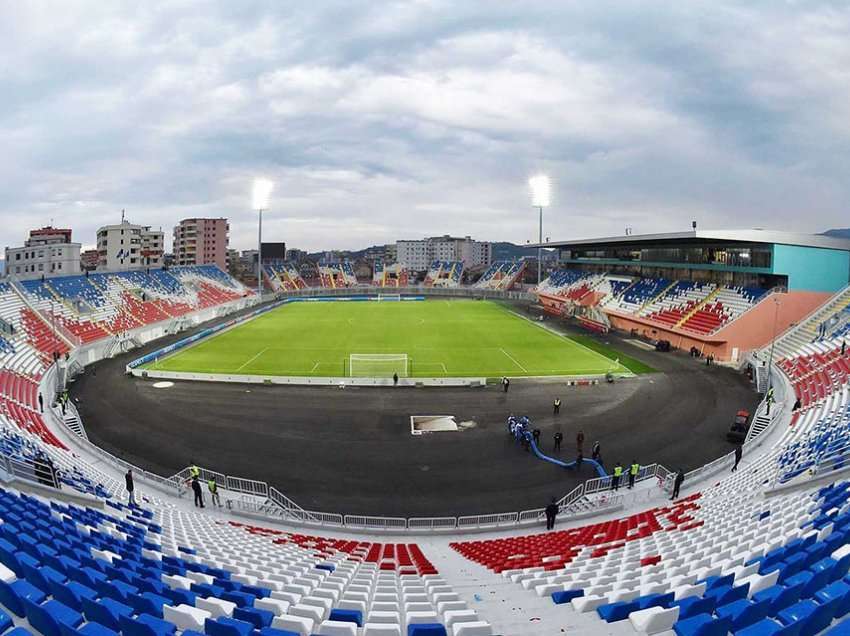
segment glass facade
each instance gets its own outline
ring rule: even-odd
[[[694,246],[642,246],[580,247],[561,251],[561,261],[595,261],[603,260],[623,262],[665,264],[708,265],[727,267],[762,269],[769,270],[772,266],[772,246],[761,244],[744,244],[726,245],[718,243]]]

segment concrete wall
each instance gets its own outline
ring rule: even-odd
[[[832,297],[832,293],[808,291],[789,291],[788,293],[776,294],[768,297],[738,319],[717,332],[716,337],[727,341],[730,352],[732,347],[736,347],[741,351],[748,351],[762,348],[769,344],[774,334],[774,318],[776,322],[776,336],[783,333],[800,322]],[[779,303],[778,308],[775,304],[775,299]]]

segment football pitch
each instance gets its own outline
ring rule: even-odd
[[[382,302],[305,302],[291,303],[145,366],[165,371],[280,376],[309,376],[326,377],[349,376],[350,354],[407,354],[409,377],[572,376],[630,372],[628,368],[616,360],[618,353],[594,350],[513,313],[502,305],[490,301],[433,299],[424,301]]]

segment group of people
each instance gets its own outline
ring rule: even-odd
[[[689,356],[697,358],[703,357],[703,353],[698,347],[692,346],[689,351]],[[705,362],[706,366],[712,366],[715,361],[714,353],[710,353],[705,356]]]
[[[194,496],[194,507],[205,508],[203,490],[201,484],[201,469],[192,462],[189,469],[190,476],[186,483],[191,486]],[[128,469],[125,475],[125,489],[127,493],[129,506],[136,506],[134,479],[132,469]],[[213,506],[223,507],[220,499],[219,488],[215,477],[213,474],[207,481],[208,489]]]
[[[517,417],[512,414],[507,419],[507,429],[510,435],[524,447],[526,451],[530,451],[531,439],[539,448],[541,432],[539,428],[531,429],[530,419],[526,416]],[[576,467],[580,467],[584,461],[584,456],[583,452],[585,440],[585,432],[580,428],[576,435]],[[561,430],[556,430],[553,436],[553,452],[560,453],[564,436]],[[597,440],[593,445],[591,458],[602,466],[601,445]],[[555,400],[555,413],[560,406],[560,400]],[[525,435],[526,431],[531,433],[531,438]]]
[[[205,507],[202,487],[201,484],[201,470],[191,461],[189,471],[190,475],[189,482],[192,488],[194,496],[194,505],[201,508]],[[208,488],[212,505],[222,506],[218,489],[218,485],[213,474],[207,481]]]

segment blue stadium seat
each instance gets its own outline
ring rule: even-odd
[[[767,617],[769,609],[769,602],[765,601],[759,602],[753,602],[743,598],[735,601],[729,604],[718,607],[715,612],[718,617],[725,618],[729,618],[732,624],[732,630],[737,631],[758,622]]]
[[[627,602],[621,601],[603,605],[597,608],[597,612],[600,617],[607,622],[615,622],[626,619],[630,613],[639,609],[638,601],[631,601]]]
[[[414,624],[408,625],[407,636],[448,636],[445,628],[442,624],[432,623],[428,623],[426,624]]]
[[[358,610],[338,609],[335,608],[331,610],[328,620],[344,622],[350,622],[354,623],[359,627],[363,627],[363,619],[362,612]]]
[[[674,626],[674,630],[677,636],[726,636],[731,629],[731,620],[727,618],[716,618],[709,614],[700,614],[684,620],[679,620]]]
[[[43,602],[46,597],[45,593],[23,579],[18,579],[10,584],[0,581],[0,603],[9,610],[19,617],[25,616],[26,610],[24,604],[24,600],[30,600],[37,604]]]
[[[221,617],[215,620],[208,618],[205,621],[204,631],[207,636],[250,636],[254,628],[252,623],[232,618],[225,617]]]
[[[260,629],[271,626],[272,619],[274,618],[274,614],[270,611],[251,607],[237,607],[233,613],[233,618],[239,620],[251,623],[256,629]]]
[[[35,603],[25,598],[26,617],[32,627],[44,636],[61,636],[60,623],[75,628],[84,622],[82,615],[56,600],[49,600],[41,605]]]
[[[94,622],[90,622],[77,629],[71,627],[66,625],[60,625],[60,629],[62,636],[119,636],[118,633]]]
[[[834,581],[829,585],[818,591],[815,595],[817,602],[824,604],[832,601],[837,600],[835,618],[841,618],[850,611],[850,585],[844,581]]]
[[[3,633],[10,629],[13,625],[13,620],[9,615],[2,611],[0,611],[0,633]]]
[[[551,596],[554,603],[557,604],[563,604],[570,603],[573,598],[584,597],[584,590],[579,589],[577,590],[571,590],[554,592]]]
[[[146,614],[142,614],[134,618],[126,616],[121,616],[119,622],[123,636],[174,636],[176,629],[173,623]]]
[[[793,626],[787,627],[772,619],[764,619],[754,624],[735,632],[735,636],[797,636],[798,632],[797,626]]]
[[[82,610],[87,620],[97,622],[115,631],[121,631],[120,621],[121,617],[131,618],[133,614],[133,609],[129,606],[121,603],[111,598],[103,598],[98,601],[87,598],[82,598]]]
[[[710,597],[690,596],[675,602],[674,604],[680,607],[679,619],[681,620],[695,616],[699,614],[712,614],[716,606],[716,599]]]

